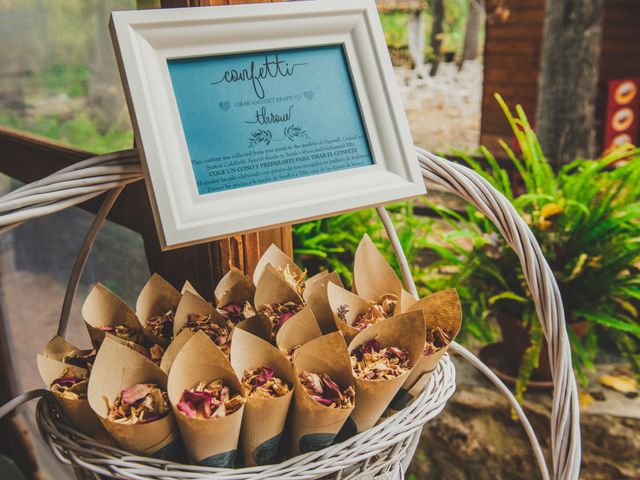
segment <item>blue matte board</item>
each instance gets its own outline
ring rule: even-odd
[[[168,60],[168,67],[199,195],[371,165],[374,164],[342,45]]]

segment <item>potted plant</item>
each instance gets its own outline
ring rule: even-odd
[[[640,151],[633,149],[614,152],[598,160],[577,160],[554,172],[547,161],[521,107],[517,106],[515,117],[500,97],[496,96],[513,130],[520,151],[518,155],[504,142],[500,142],[519,177],[514,181],[485,147],[480,149],[485,161],[481,163],[470,156],[461,155],[471,168],[480,174],[511,201],[533,231],[556,277],[562,294],[576,371],[580,380],[586,382],[585,369],[592,368],[598,345],[607,344],[614,347],[629,360],[636,373],[640,370],[638,309],[640,302],[639,260],[640,256]],[[445,275],[451,284],[458,286],[467,310],[474,309],[474,315],[482,315],[481,324],[471,325],[473,334],[488,339],[482,328],[490,328],[490,320],[495,319],[502,330],[503,355],[517,373],[516,392],[521,397],[530,378],[541,379],[550,375],[545,341],[517,257],[489,220],[471,206],[463,215],[434,204],[430,204],[448,224],[439,241],[429,244],[441,257],[430,269]]]

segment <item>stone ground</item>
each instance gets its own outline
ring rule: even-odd
[[[507,400],[476,370],[461,359],[453,357],[456,368],[457,390],[441,414],[423,430],[420,445],[409,471],[416,479],[481,480],[505,479],[524,480],[541,478],[526,435],[519,422],[512,419]],[[630,480],[640,478],[640,398],[630,399],[617,392],[604,390],[604,401],[596,401],[581,412],[582,450],[582,466],[580,478],[584,480]],[[549,458],[548,426],[550,422],[551,397],[549,392],[531,392],[526,395],[524,408],[539,438],[546,457]],[[614,366],[600,365],[596,376],[611,372]],[[593,386],[598,386],[594,377]]]

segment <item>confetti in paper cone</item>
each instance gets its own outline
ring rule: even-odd
[[[178,353],[171,368],[168,383],[168,392],[186,449],[191,462],[201,465],[226,468],[232,468],[235,463],[238,442],[244,409],[244,405],[232,414],[217,418],[198,418],[185,415],[177,407],[185,390],[189,390],[201,382],[209,383],[219,379],[230,389],[232,395],[239,394],[244,398],[244,391],[229,362],[207,335],[200,331],[193,335]]]
[[[137,384],[153,384],[162,389],[167,389],[167,376],[159,367],[145,357],[107,337],[102,344],[91,373],[88,390],[88,397],[91,407],[101,420],[103,425],[120,448],[137,454],[175,461],[183,461],[182,446],[172,412],[170,411],[159,419],[145,423],[133,424],[117,423],[107,419],[110,407],[125,389]]]
[[[273,371],[275,376],[288,384],[290,389],[287,393],[281,396],[266,398],[260,398],[253,396],[245,389],[247,396],[241,431],[241,447],[245,466],[263,465],[277,463],[282,437],[295,383],[295,377],[292,365],[277,349],[267,342],[247,332],[236,329],[233,335],[231,357],[231,363],[238,377],[242,379],[245,372],[263,367],[267,367]]]
[[[177,291],[174,287],[159,275],[153,274],[149,279],[138,296],[136,304],[136,314],[145,331],[148,342],[157,344],[166,349],[171,340],[173,329],[172,324],[165,335],[158,335],[151,331],[148,323],[151,318],[157,316],[162,316],[168,312],[172,312],[174,317],[177,306],[182,298],[181,293]]]
[[[323,405],[312,399],[306,392],[298,376],[303,372],[311,372],[319,375],[326,374],[335,382],[342,391],[355,386],[350,370],[350,361],[345,340],[339,332],[335,332],[316,339],[302,346],[294,353],[293,360],[296,376],[296,383],[294,393],[294,398],[289,420],[290,452],[291,456],[325,448],[333,443],[337,435],[354,408],[334,408]]]

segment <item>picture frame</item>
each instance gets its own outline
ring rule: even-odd
[[[175,9],[112,12],[110,28],[162,249],[171,249],[251,231],[310,220],[411,198],[426,193],[374,0],[319,0],[313,1]]]

